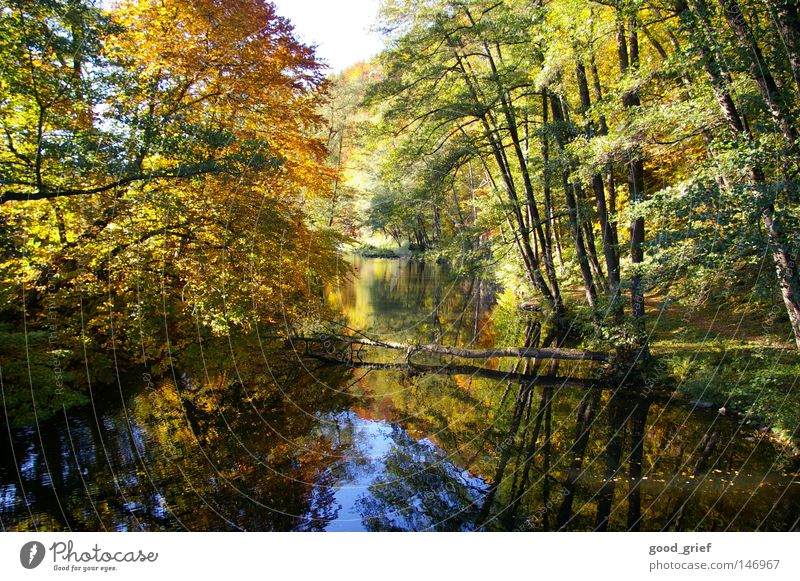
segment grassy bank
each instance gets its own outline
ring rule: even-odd
[[[697,305],[688,305],[670,301],[663,296],[652,296],[648,302],[648,328],[651,333],[651,350],[664,364],[663,373],[676,384],[678,394],[707,406],[723,409],[723,413],[738,413],[751,422],[768,428],[779,439],[796,447],[800,440],[800,359],[789,328],[777,310],[765,313],[765,309],[745,308],[711,301]]]

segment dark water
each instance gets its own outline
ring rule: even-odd
[[[176,361],[176,371],[146,387],[139,371],[122,372],[116,385],[93,387],[93,404],[22,429],[4,429],[0,467],[0,525],[7,530],[477,530],[789,530],[799,528],[800,483],[789,471],[785,453],[745,423],[662,396],[650,400],[632,396],[627,389],[593,389],[556,382],[529,385],[466,374],[423,373],[330,365],[256,334],[190,344]],[[488,283],[450,275],[442,266],[402,260],[366,259],[356,261],[357,278],[342,288],[330,289],[328,301],[349,325],[386,340],[481,347],[542,341],[549,333],[533,319],[525,320]],[[594,364],[553,365],[545,362],[526,371],[551,376],[590,377]],[[373,362],[403,364],[403,353],[371,349],[360,357]],[[475,362],[508,371],[514,362]],[[420,363],[447,364],[447,360],[416,356]]]

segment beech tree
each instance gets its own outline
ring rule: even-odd
[[[149,2],[124,0],[105,10],[98,2],[70,0],[46,2],[6,1],[0,9],[1,71],[0,209],[2,316],[14,333],[23,331],[23,316],[33,325],[57,317],[64,358],[77,357],[82,340],[101,352],[114,345],[142,355],[145,366],[167,364],[166,332],[178,343],[185,332],[229,333],[230,329],[273,323],[314,310],[322,277],[333,269],[335,245],[329,230],[312,230],[305,218],[304,201],[329,197],[331,186],[320,114],[328,86],[312,49],[296,40],[291,24],[263,0]]]

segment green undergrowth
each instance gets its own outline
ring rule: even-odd
[[[662,362],[663,374],[676,385],[677,392],[688,399],[723,408],[726,413],[735,412],[747,419],[771,429],[780,439],[797,445],[800,441],[800,355],[791,337],[788,323],[779,318],[772,320],[762,315],[763,309],[748,311],[723,302],[706,304],[687,308],[676,303],[670,304],[656,298],[650,304],[648,328],[651,334],[651,352]]]

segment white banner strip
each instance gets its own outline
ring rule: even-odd
[[[307,533],[0,533],[0,571],[3,579],[137,579],[186,579],[189,574],[206,579],[216,575],[266,579],[383,580],[475,578],[501,579],[522,574],[527,579],[549,574],[583,579],[612,578],[616,580],[675,579],[800,580],[799,536],[788,533],[474,533],[353,533],[331,534]]]

